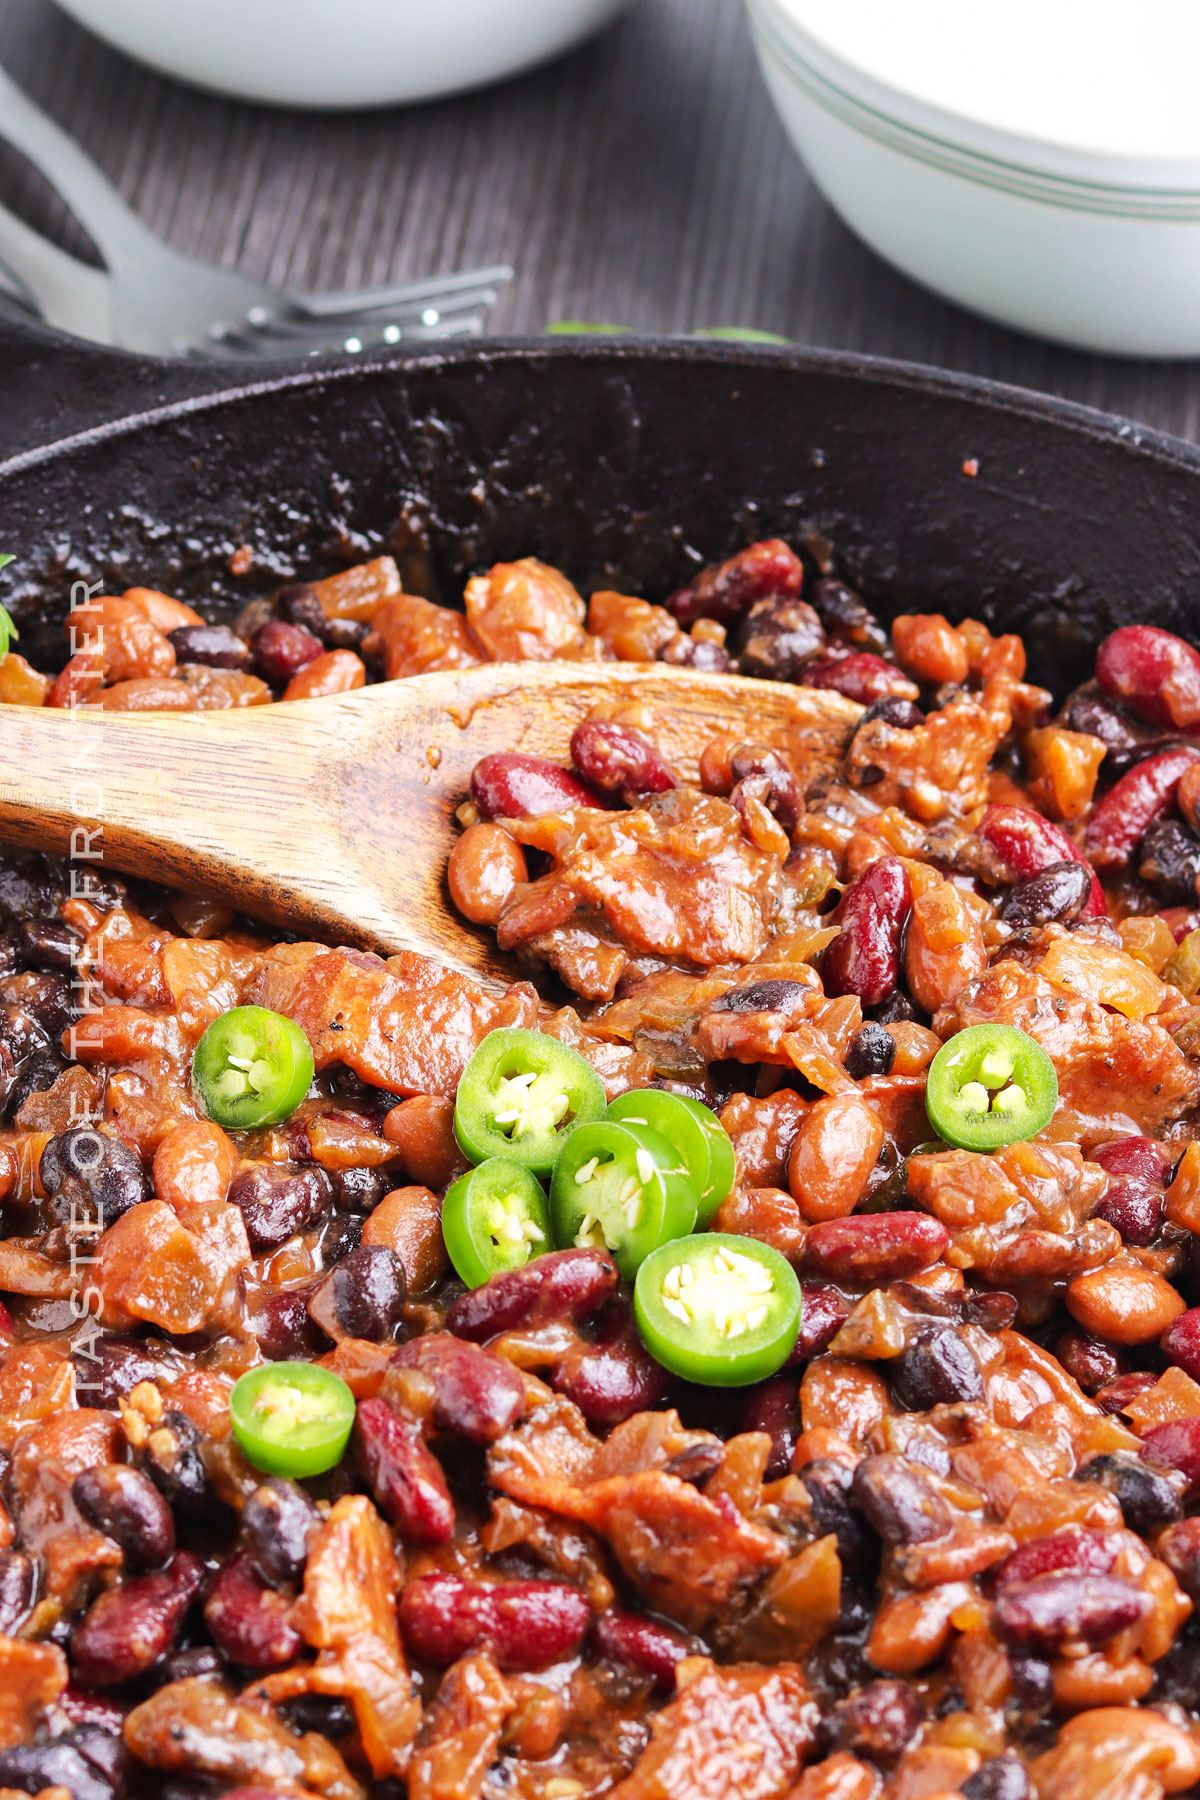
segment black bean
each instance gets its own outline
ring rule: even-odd
[[[1152,824],[1141,839],[1138,875],[1151,887],[1160,904],[1194,906],[1197,898],[1197,879],[1200,875],[1200,839],[1176,818],[1167,817]]]
[[[381,1343],[390,1337],[399,1323],[407,1295],[407,1285],[403,1266],[390,1248],[360,1245],[334,1266],[313,1291],[308,1303],[309,1316],[335,1341],[348,1336]]]
[[[37,1569],[30,1557],[11,1549],[0,1550],[0,1636],[13,1636],[32,1610],[37,1589]]]
[[[908,994],[899,986],[885,1000],[870,1010],[873,1021],[882,1024],[915,1021],[919,1022],[925,1017]]]
[[[863,648],[878,650],[886,646],[886,634],[879,620],[866,606],[857,592],[845,583],[833,577],[821,577],[812,585],[810,596],[812,605],[830,636]]]
[[[41,857],[9,854],[0,860],[0,917],[11,923],[34,917],[45,917],[53,911],[54,888]]]
[[[917,1467],[895,1452],[867,1457],[857,1465],[853,1475],[852,1492],[858,1505],[876,1531],[890,1545],[905,1545],[928,1541],[944,1536],[951,1526],[949,1508]]]
[[[83,1405],[116,1410],[119,1398],[126,1395],[142,1381],[153,1381],[169,1373],[171,1366],[166,1348],[152,1341],[110,1334],[73,1353],[76,1375],[76,1390]]]
[[[1035,1714],[1047,1711],[1053,1700],[1053,1672],[1049,1663],[1040,1657],[1012,1654],[1009,1660],[1014,1700],[1027,1712]]]
[[[1009,1328],[1015,1319],[1019,1304],[1015,1295],[1001,1290],[970,1292],[964,1296],[963,1307],[964,1321],[991,1331],[999,1331]]]
[[[737,746],[730,756],[730,770],[735,784],[730,799],[736,805],[739,788],[761,801],[788,833],[796,827],[802,807],[798,785],[791,767],[781,755],[765,746],[750,743]]]
[[[169,1654],[155,1672],[156,1676],[161,1674],[162,1684],[196,1678],[223,1679],[226,1673],[225,1659],[215,1646],[199,1645]]]
[[[321,1239],[321,1255],[323,1263],[327,1267],[343,1259],[360,1245],[365,1223],[365,1214],[336,1210],[330,1214]]]
[[[744,674],[770,680],[794,682],[801,680],[804,664],[826,644],[825,632],[814,609],[802,600],[781,596],[774,596],[756,602],[747,615],[739,637],[739,669]]]
[[[52,919],[24,920],[16,929],[16,944],[20,958],[27,966],[67,971],[76,965],[83,941],[82,934],[64,922]]]
[[[113,1800],[113,1786],[73,1741],[74,1733],[40,1744],[24,1744],[0,1751],[0,1786],[36,1794],[47,1788],[66,1788],[74,1800]]]
[[[279,1709],[293,1730],[300,1734],[315,1732],[326,1738],[336,1739],[346,1736],[354,1726],[354,1715],[346,1702],[338,1697],[312,1693],[301,1695],[283,1704]]]
[[[287,585],[276,594],[275,609],[277,617],[305,629],[318,638],[325,640],[328,623],[327,615],[314,588],[307,583],[299,582]]]
[[[241,671],[246,669],[249,659],[248,647],[240,637],[226,626],[214,624],[182,625],[166,634],[175,649],[178,664],[197,664],[220,669]]]
[[[201,1433],[187,1416],[177,1411],[167,1411],[160,1423],[151,1433],[141,1453],[142,1466],[173,1509],[184,1519],[211,1521],[215,1506],[215,1499],[200,1449]]]
[[[328,1347],[329,1339],[309,1316],[307,1306],[317,1283],[310,1282],[299,1288],[286,1289],[270,1295],[257,1304],[252,1328],[262,1354],[270,1360],[310,1360]]]
[[[888,1074],[893,1066],[897,1052],[896,1040],[885,1027],[876,1022],[868,1022],[858,1029],[851,1038],[844,1061],[847,1074],[857,1080],[870,1076]]]
[[[1091,891],[1091,872],[1083,863],[1065,861],[1054,864],[1014,886],[1000,908],[999,918],[1016,929],[1031,929],[1055,922],[1067,924],[1078,918]]]
[[[1182,1482],[1172,1480],[1167,1474],[1150,1469],[1132,1453],[1115,1452],[1094,1456],[1076,1471],[1076,1479],[1098,1483],[1117,1496],[1126,1527],[1145,1536],[1182,1516]]]
[[[241,1210],[251,1246],[256,1252],[276,1249],[294,1235],[315,1223],[328,1211],[332,1198],[332,1184],[324,1171],[315,1166],[300,1166],[290,1163],[261,1163],[239,1174],[232,1183],[227,1198]]]
[[[802,1427],[797,1382],[793,1376],[779,1375],[747,1391],[740,1426],[740,1430],[766,1432],[771,1438],[771,1451],[765,1475],[770,1481],[785,1475],[790,1471],[792,1456]]]
[[[857,1510],[852,1490],[853,1470],[832,1459],[818,1458],[804,1466],[800,1477],[808,1495],[815,1528],[819,1535],[836,1534],[839,1558],[845,1573],[865,1583],[873,1581],[878,1565],[878,1545]]]
[[[67,1066],[65,1059],[49,1051],[36,1053],[18,1067],[5,1097],[5,1110],[14,1119],[31,1096],[46,1092],[52,1087]]]
[[[1033,1791],[1023,1762],[1015,1752],[1007,1752],[1001,1756],[984,1762],[976,1772],[960,1785],[964,1800],[1030,1800]]]
[[[57,1045],[63,1032],[76,1015],[70,978],[59,970],[29,970],[24,972],[4,977],[0,985],[0,1003],[24,1012],[51,1042]]]
[[[19,961],[16,940],[14,935],[0,933],[0,976],[8,975],[16,972],[19,966]]]
[[[730,990],[713,1001],[710,1010],[720,1012],[774,1012],[790,1014],[802,1009],[812,990],[803,984],[785,979],[775,979],[755,982]]]
[[[349,618],[327,618],[322,635],[323,640],[330,649],[347,649],[360,654],[371,628],[368,622]]]
[[[153,1482],[137,1468],[124,1464],[105,1464],[85,1470],[74,1479],[71,1496],[82,1515],[93,1525],[120,1546],[130,1564],[152,1566],[166,1562],[175,1547],[174,1521],[169,1507]]]
[[[924,723],[925,715],[914,701],[895,695],[886,695],[868,705],[855,730],[878,718],[894,729],[913,730]]]
[[[110,1784],[117,1795],[122,1794],[131,1782],[133,1769],[131,1757],[118,1730],[108,1730],[97,1723],[81,1723],[70,1734],[71,1740],[83,1756]]]
[[[922,1330],[921,1334],[896,1358],[891,1360],[887,1366],[894,1390],[903,1407],[910,1411],[927,1411],[936,1405],[979,1400],[983,1394],[982,1376],[974,1355],[963,1337],[950,1327]]]
[[[333,1172],[332,1179],[336,1203],[340,1209],[354,1214],[367,1215],[374,1209],[394,1184],[384,1169],[360,1167]]]
[[[282,1477],[271,1477],[255,1490],[245,1503],[241,1517],[241,1547],[269,1583],[274,1586],[299,1582],[303,1574],[311,1532],[320,1522],[320,1514],[306,1490],[296,1482]]]
[[[685,633],[664,646],[658,653],[657,660],[669,665],[690,668],[701,672],[716,673],[728,671],[730,664],[730,656],[723,646],[706,639],[697,639]]]
[[[919,1730],[923,1717],[921,1704],[911,1687],[901,1681],[884,1679],[873,1681],[846,1700],[836,1703],[831,1725],[834,1740],[843,1750],[867,1756],[886,1765],[896,1761]]]
[[[124,1143],[91,1127],[74,1127],[50,1139],[43,1151],[39,1170],[44,1191],[54,1200],[55,1216],[64,1223],[75,1223],[89,1218],[98,1220],[103,1229],[150,1195],[150,1183],[139,1159]]]

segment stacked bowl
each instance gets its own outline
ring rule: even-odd
[[[1141,0],[1137,8],[1095,0],[1010,0],[998,9],[967,6],[952,0],[747,0],[766,82],[785,127],[825,195],[854,230],[893,264],[945,295],[997,320],[1088,349],[1139,355],[1200,355],[1200,8],[1191,0]]]

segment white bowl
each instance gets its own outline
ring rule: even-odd
[[[965,6],[954,0],[747,0],[765,79],[786,129],[830,202],[868,243],[901,269],[948,297],[999,321],[1093,351],[1150,356],[1200,355],[1200,109],[1193,98],[1200,59],[1200,8],[1191,0],[1141,0],[1135,8],[1103,0],[1007,0],[1004,7]]]
[[[103,38],[142,61],[190,83],[250,100],[312,108],[360,108],[420,100],[467,89],[504,78],[572,47],[615,17],[629,0],[59,0],[64,9]]]

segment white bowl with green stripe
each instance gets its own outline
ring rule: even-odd
[[[1191,0],[1141,0],[1135,9],[1102,0],[1007,0],[1004,7],[982,8],[941,0],[747,0],[766,83],[788,132],[829,201],[857,233],[892,263],[940,293],[995,320],[1085,349],[1144,356],[1200,355],[1200,8]]]

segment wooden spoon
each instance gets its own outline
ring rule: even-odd
[[[522,750],[566,764],[572,729],[597,709],[644,705],[652,711],[654,740],[681,776],[694,779],[703,744],[723,732],[785,745],[804,780],[834,765],[862,708],[834,693],[748,679],[637,665],[528,663],[486,666],[387,682],[347,695],[226,712],[140,715],[0,706],[0,837],[33,849],[74,856],[78,870],[104,866],[204,894],[294,931],[386,952],[415,950],[493,984],[514,980],[517,967],[497,950],[492,933],[461,920],[449,902],[444,871],[459,830],[455,818],[476,761],[493,751]]]

